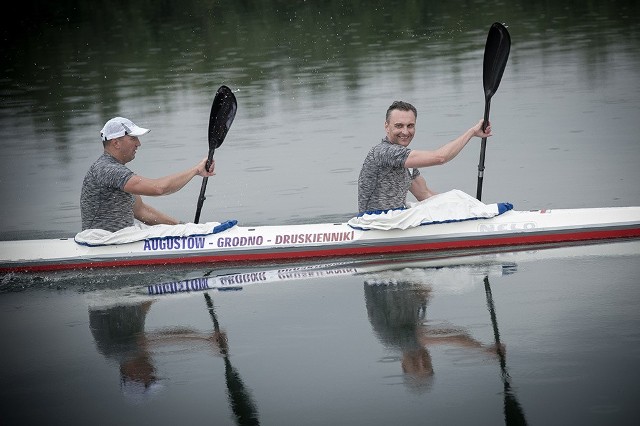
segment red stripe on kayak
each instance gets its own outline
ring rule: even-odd
[[[507,236],[471,239],[436,241],[422,243],[367,246],[320,248],[309,249],[301,248],[285,248],[279,251],[263,252],[252,252],[236,254],[222,254],[182,257],[124,259],[104,261],[82,261],[53,264],[40,264],[4,267],[0,267],[0,272],[30,272],[53,271],[77,269],[184,264],[248,262],[346,256],[355,256],[375,254],[449,250],[504,246],[514,246],[538,244],[640,237],[640,228],[628,229],[590,230],[577,232],[573,231],[549,233],[526,233],[516,236]]]

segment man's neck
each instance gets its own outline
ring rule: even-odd
[[[118,157],[117,153],[115,152],[111,149],[108,148],[110,147],[105,147],[104,152],[104,154],[106,154],[112,157],[117,161],[122,164],[126,164],[125,163],[122,159]]]

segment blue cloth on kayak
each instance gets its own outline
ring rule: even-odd
[[[74,239],[76,243],[83,245],[92,246],[111,245],[122,244],[149,239],[164,239],[177,237],[198,236],[203,236],[222,232],[236,225],[238,220],[229,220],[224,222],[209,222],[201,224],[190,223],[175,225],[159,225],[149,226],[139,223],[133,226],[124,228],[116,232],[112,232],[100,229],[88,229],[76,234]]]
[[[435,195],[419,203],[409,203],[410,207],[383,211],[375,211],[362,213],[346,222],[353,228],[364,230],[376,229],[380,230],[401,229],[406,229],[418,226],[478,219],[489,218],[502,214],[513,209],[513,205],[509,203],[500,203],[486,204],[459,190],[453,190]]]
[[[505,213],[505,212],[513,209],[513,205],[510,203],[498,203],[497,202],[499,215]]]
[[[236,225],[237,224],[237,220],[228,220],[214,227],[213,231],[210,233],[215,234],[221,232],[230,228]]]

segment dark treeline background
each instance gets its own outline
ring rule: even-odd
[[[167,74],[155,76],[171,86],[171,81],[184,82],[191,70],[199,72],[223,68],[234,70],[239,84],[249,84],[298,67],[315,68],[318,73],[329,73],[332,63],[353,63],[355,82],[358,56],[382,55],[394,48],[394,41],[414,38],[424,45],[426,40],[434,54],[463,54],[456,46],[469,46],[458,42],[476,39],[480,50],[482,41],[477,32],[485,32],[488,23],[497,18],[513,26],[519,40],[557,45],[570,42],[573,29],[600,22],[615,22],[620,31],[613,33],[610,39],[589,40],[595,49],[604,49],[623,35],[628,40],[640,41],[640,2],[632,0],[594,1],[508,1],[498,7],[478,1],[368,0],[324,0],[302,1],[274,0],[190,0],[174,1],[128,0],[96,1],[68,0],[29,0],[13,3],[13,13],[3,13],[0,31],[2,42],[2,96],[32,93],[38,97],[37,86],[45,85],[52,92],[87,85],[90,92],[99,97],[108,97],[114,79],[136,77],[118,74],[118,63],[141,62],[141,71],[165,69]],[[273,57],[273,68],[254,67],[252,57]],[[225,55],[226,48],[239,46],[243,49],[242,57]],[[170,33],[174,44],[166,45],[166,33]],[[412,44],[402,43],[401,49],[412,49]],[[193,55],[182,47],[193,45]],[[519,26],[518,21],[526,21],[528,26]],[[451,33],[450,28],[459,28],[459,32]],[[151,61],[157,66],[143,66]],[[536,27],[530,25],[535,16]],[[427,48],[421,55],[430,54]]]
[[[249,104],[262,105],[267,97],[281,96],[284,91],[293,90],[311,94],[333,90],[352,93],[361,85],[364,62],[380,67],[390,63],[409,74],[416,70],[416,63],[435,58],[446,58],[451,65],[450,72],[454,77],[468,58],[481,56],[488,26],[498,20],[508,25],[514,41],[510,67],[518,67],[518,55],[524,55],[529,47],[549,52],[570,51],[579,46],[586,72],[606,73],[607,56],[612,45],[627,50],[630,55],[640,55],[640,2],[633,0],[591,1],[537,1],[521,0],[509,2],[396,0],[325,0],[303,1],[275,0],[184,0],[180,1],[134,0],[89,1],[75,0],[26,0],[12,4],[13,12],[1,14],[0,118],[5,126],[12,124],[11,116],[27,117],[41,133],[51,130],[62,135],[73,128],[72,119],[89,114],[104,118],[116,114],[125,97],[140,96],[152,99],[157,108],[164,109],[171,97],[189,91],[209,91],[212,80],[251,92],[251,98],[243,100],[248,114],[257,114],[260,108],[249,108]],[[597,37],[583,37],[598,25]]]

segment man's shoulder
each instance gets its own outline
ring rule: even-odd
[[[105,152],[101,156],[97,158],[94,164],[120,164],[114,157],[110,155]]]
[[[84,180],[83,185],[86,185],[90,183],[101,186],[105,185],[109,186],[122,187],[134,173],[125,165],[119,162],[111,156],[105,153],[96,160],[90,167]]]
[[[371,152],[374,156],[386,158],[387,157],[401,157],[406,158],[411,150],[410,148],[400,145],[392,143],[384,138],[380,143],[372,147]]]
[[[390,151],[394,152],[399,151],[411,151],[408,147],[397,144],[391,143],[388,139],[384,138],[377,144],[372,148],[375,149],[379,151]]]
[[[105,153],[102,155],[92,164],[91,169],[96,170],[102,170],[106,169],[115,170],[125,170],[130,171],[130,169],[125,165],[119,162],[113,157]]]

